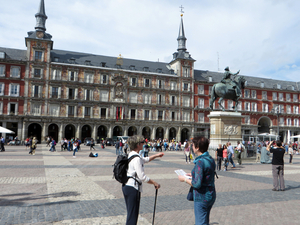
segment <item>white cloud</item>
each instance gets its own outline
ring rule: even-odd
[[[217,71],[218,67],[222,70],[229,65],[232,71],[241,70],[241,74],[254,76],[273,77],[271,78],[299,81],[298,71],[300,59],[300,47],[299,36],[300,26],[298,12],[300,1],[288,0],[283,1],[275,0],[246,0],[242,1],[234,0],[204,0],[202,1],[185,1],[184,9],[185,13],[183,17],[188,50],[196,61],[195,68],[199,69]],[[108,0],[99,1],[95,0],[76,0],[72,1],[62,0],[45,0],[46,12],[48,19],[46,23],[47,32],[53,35],[55,49],[69,50],[103,55],[116,56],[121,53],[124,57],[154,61],[158,60],[167,62],[171,60],[173,52],[177,50],[177,39],[180,20],[180,9],[181,1],[175,0],[158,1],[116,0],[112,1]],[[1,47],[7,47],[25,49],[24,39],[29,31],[34,30],[35,22],[34,16],[38,9],[39,0],[28,0],[24,1],[12,0],[0,0],[1,7],[0,36]]]

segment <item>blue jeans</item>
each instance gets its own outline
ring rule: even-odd
[[[232,158],[232,153],[229,153],[228,155],[228,159],[229,163],[228,161],[227,166],[230,162],[234,168],[235,166],[235,165]]]
[[[215,201],[215,199],[209,202],[198,202],[194,201],[194,207],[195,221],[195,225],[209,225],[209,218],[211,209]]]
[[[76,147],[74,150],[73,148],[73,156],[75,156],[75,151],[76,153],[77,149]]]
[[[120,155],[123,154],[123,148],[121,147],[119,147],[119,153]]]

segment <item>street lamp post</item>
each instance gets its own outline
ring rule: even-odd
[[[279,140],[279,116],[281,115],[279,106],[277,106],[270,111],[275,114],[277,117],[277,140]]]

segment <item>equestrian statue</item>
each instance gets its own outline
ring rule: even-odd
[[[225,72],[223,78],[220,83],[217,83],[213,85],[211,93],[210,104],[210,109],[213,110],[213,104],[216,99],[219,98],[219,99],[218,103],[223,112],[225,109],[221,104],[223,99],[229,99],[235,101],[235,105],[233,107],[237,112],[238,101],[241,95],[241,89],[244,89],[245,85],[245,79],[242,75],[237,77],[240,71],[234,74],[230,72],[229,67],[224,68]],[[232,79],[231,76],[235,76]]]

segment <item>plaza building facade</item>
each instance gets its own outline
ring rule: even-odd
[[[180,21],[177,50],[173,55],[173,59],[168,63],[130,59],[124,58],[120,55],[115,57],[53,49],[54,43],[50,34],[46,32],[46,22],[47,18],[44,5],[44,0],[41,0],[36,16],[36,25],[34,31],[30,31],[25,39],[26,49],[0,48],[0,125],[12,130],[22,140],[29,136],[36,136],[39,140],[44,141],[46,136],[52,136],[57,142],[65,137],[69,139],[75,137],[82,139],[91,137],[97,140],[119,136],[129,136],[138,134],[150,139],[174,139],[181,142],[198,135],[210,136],[209,110],[209,102],[212,86],[222,80],[223,73],[194,69],[194,61],[187,49],[182,16]],[[243,115],[242,130],[244,140],[253,140],[263,134],[279,135],[282,140],[288,140],[288,136],[299,134],[299,83],[254,77],[244,76],[246,80],[246,86],[242,93],[238,110]],[[232,110],[233,102],[226,99],[223,103],[227,111]],[[214,108],[218,107],[216,102]]]
[[[27,136],[37,136],[38,140],[44,140],[49,135],[57,141],[65,137],[69,139],[73,137],[77,137],[83,140],[87,137],[91,137],[98,141],[102,138],[121,136],[142,135],[149,139],[174,139],[183,141],[193,136],[193,69],[194,61],[186,49],[186,41],[182,17],[180,24],[178,40],[178,49],[173,55],[173,60],[169,63],[152,62],[122,58],[122,56],[112,57],[53,49],[52,36],[46,32],[45,24],[47,17],[45,13],[44,1],[41,0],[39,9],[36,15],[36,25],[34,31],[30,31],[25,39],[27,50],[0,48],[0,52],[5,55],[0,62],[0,68],[5,67],[9,68],[12,59],[23,66],[22,74],[17,81],[22,83],[24,95],[20,93],[13,98],[5,91],[1,103],[1,110],[2,121],[16,121],[18,128],[14,133],[24,140]],[[21,101],[13,118],[7,108],[9,104],[6,99],[13,101]],[[0,82],[7,86],[4,81],[10,78],[8,69],[4,78],[0,77]]]
[[[246,82],[245,87],[242,91],[238,106],[238,112],[241,112],[243,116],[242,123],[242,134],[243,140],[255,142],[264,140],[275,139],[279,136],[282,141],[287,142],[291,139],[289,137],[300,134],[299,125],[299,82],[286,81],[262,78],[248,76],[244,76]],[[195,96],[194,101],[195,109],[194,113],[195,123],[195,135],[204,135],[208,133],[209,125],[209,118],[207,117],[210,112],[209,105],[210,96],[213,85],[221,81],[223,77],[223,73],[197,70],[194,72],[195,76]],[[231,100],[225,100],[221,103],[227,111],[233,111],[233,107],[235,103]],[[220,109],[217,100],[213,106],[215,110]],[[297,139],[293,139],[290,141],[297,141]]]

